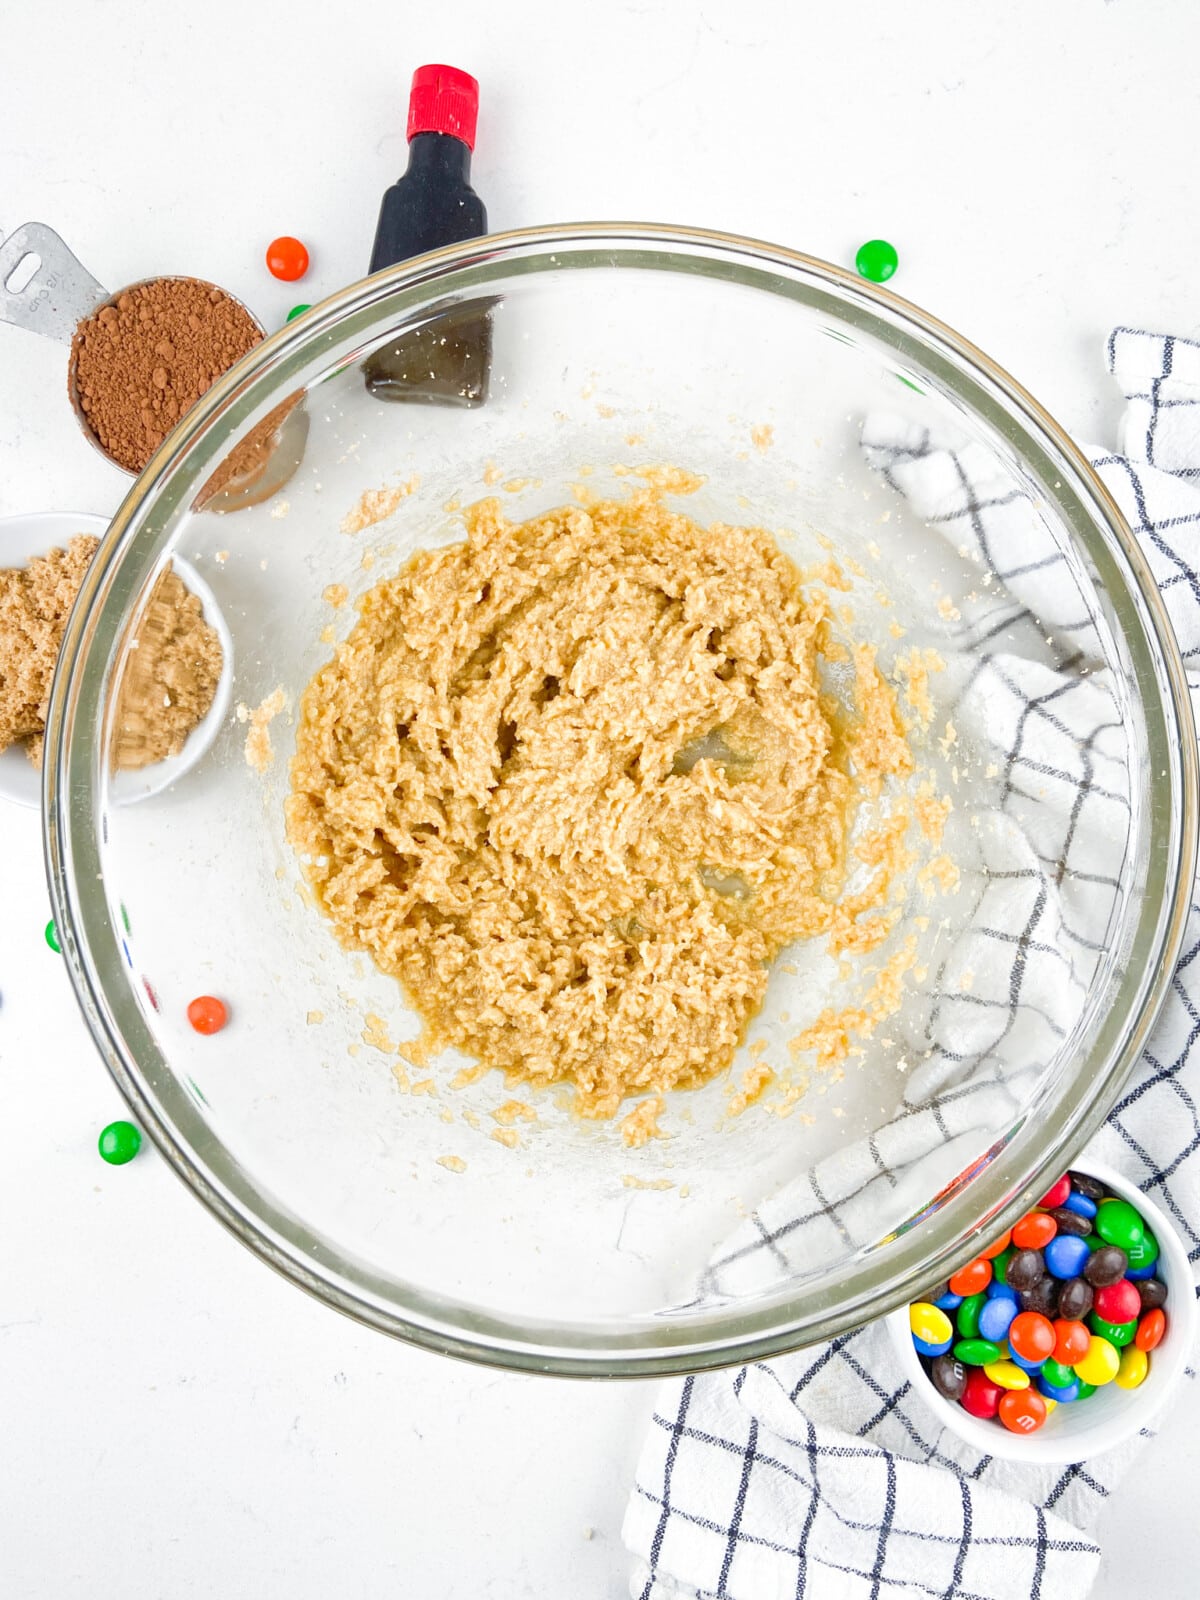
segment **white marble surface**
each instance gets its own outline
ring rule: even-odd
[[[495,225],[617,216],[707,224],[785,242],[842,261],[865,236],[891,237],[903,256],[895,287],[977,340],[1084,438],[1108,440],[1117,408],[1100,363],[1100,339],[1118,319],[1193,334],[1199,326],[1200,211],[1194,204],[1195,69],[1200,13],[1190,0],[1011,0],[1002,8],[960,2],[729,5],[641,0],[584,8],[531,0],[421,8],[366,3],[147,7],[124,0],[64,0],[53,10],[9,7],[0,52],[0,228],[45,219],[111,287],[165,269],[207,275],[241,295],[269,322],[359,274],[368,256],[378,195],[403,165],[407,74],[426,58],[462,63],[484,84],[476,179]],[[609,1597],[625,1592],[618,1523],[649,1390],[522,1379],[454,1365],[385,1341],[307,1300],[229,1240],[148,1150],[128,1169],[108,1170],[93,1153],[97,1129],[122,1109],[76,1015],[62,966],[41,941],[48,911],[35,818],[8,810],[0,818],[0,1548],[6,1594],[64,1600],[354,1595]],[[125,482],[79,439],[63,393],[64,351],[0,326],[0,510],[114,510]],[[1147,1589],[1167,1598],[1192,1593],[1199,1554],[1200,1397],[1190,1388],[1108,1514],[1101,1600]],[[259,264],[265,241],[284,230],[307,238],[315,265],[302,287],[275,285]]]

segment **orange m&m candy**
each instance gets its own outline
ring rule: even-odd
[[[1039,1393],[1032,1388],[1018,1390],[1007,1390],[1000,1399],[998,1407],[999,1417],[1004,1426],[1013,1432],[1027,1434],[1036,1431],[1043,1425],[1048,1414],[1045,1401]]]
[[[291,236],[280,236],[272,241],[267,249],[265,258],[268,269],[275,278],[290,282],[302,278],[309,268],[309,252],[301,241]]]
[[[1037,1312],[1021,1312],[1013,1319],[1008,1331],[1008,1342],[1011,1350],[1028,1362],[1036,1364],[1043,1362],[1053,1354],[1056,1341],[1055,1329],[1047,1317]]]
[[[218,998],[206,995],[192,999],[187,1008],[187,1017],[194,1030],[205,1035],[213,1035],[225,1026],[228,1019],[228,1012],[224,1003]]]
[[[1162,1309],[1156,1308],[1146,1313],[1139,1324],[1134,1341],[1136,1347],[1145,1352],[1150,1352],[1158,1346],[1165,1332],[1166,1326],[1166,1317]]]
[[[1058,1225],[1054,1218],[1040,1212],[1031,1212],[1021,1219],[1012,1230],[1013,1243],[1020,1249],[1041,1249],[1054,1238],[1058,1230]]]
[[[979,1257],[969,1263],[949,1278],[949,1291],[964,1298],[983,1291],[992,1280],[993,1270],[989,1260]]]
[[[1007,1248],[1012,1238],[1012,1230],[1006,1230],[1000,1237],[985,1249],[979,1252],[982,1258],[992,1260]]]
[[[1070,1367],[1087,1355],[1090,1342],[1090,1331],[1082,1321],[1067,1319],[1060,1319],[1052,1323],[1055,1335],[1054,1358],[1064,1366]]]

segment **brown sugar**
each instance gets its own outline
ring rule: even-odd
[[[263,339],[262,331],[249,312],[225,291],[198,279],[161,277],[129,289],[78,324],[72,341],[70,381],[93,435],[110,459],[130,471],[141,471],[167,433],[226,370]]]
[[[99,544],[95,537],[81,535],[71,540],[67,550],[57,549],[34,559],[24,568],[0,570],[0,750],[23,740],[33,765],[40,767],[46,712],[52,678],[66,622],[88,566]]]
[[[204,621],[202,605],[170,568],[159,579],[137,623],[137,648],[129,650],[119,692],[112,760],[114,769],[140,769],[180,754],[190,733],[203,719],[213,703],[222,670],[223,654],[217,632]]]
[[[223,663],[220,639],[203,618],[201,603],[169,568],[157,583],[137,625],[137,647],[128,654],[118,699],[113,768],[138,769],[177,754],[213,703]],[[24,568],[0,570],[0,750],[22,741],[33,765],[41,767],[46,712],[52,679],[67,619],[99,541],[83,534],[71,540],[67,550],[55,549],[34,559]]]

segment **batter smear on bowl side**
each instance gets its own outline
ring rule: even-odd
[[[358,601],[360,620],[302,695],[287,824],[307,880],[341,940],[402,981],[436,1048],[454,1045],[520,1083],[573,1082],[580,1114],[610,1118],[629,1095],[699,1085],[727,1067],[767,988],[769,962],[786,944],[822,936],[835,956],[864,954],[883,941],[900,913],[888,896],[895,870],[912,864],[896,826],[853,851],[848,840],[859,806],[878,795],[883,778],[908,776],[914,765],[893,690],[876,668],[872,647],[835,640],[824,583],[807,580],[762,528],[700,524],[667,506],[655,482],[624,499],[563,508],[515,525],[492,498],[470,509],[465,542],[417,555]],[[822,666],[853,664],[853,710],[823,692]],[[849,869],[868,861],[867,888],[846,894]]]

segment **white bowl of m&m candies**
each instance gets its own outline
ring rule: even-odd
[[[1188,1255],[1164,1212],[1113,1170],[1090,1162],[1065,1174],[1011,1230],[990,1241],[944,1283],[887,1319],[896,1348],[910,1381],[949,1428],[986,1454],[1030,1461],[1067,1462],[1088,1458],[1125,1440],[1150,1422],[1187,1364],[1195,1335],[1196,1298]]]

